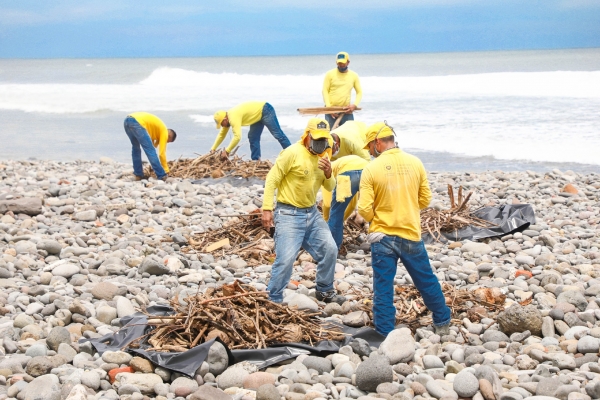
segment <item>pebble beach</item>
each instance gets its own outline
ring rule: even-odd
[[[185,250],[191,235],[220,228],[235,215],[250,213],[262,205],[263,185],[235,186],[220,182],[197,184],[181,179],[132,181],[131,165],[103,158],[99,161],[0,161],[0,400],[140,400],[147,399],[206,400],[429,399],[524,400],[583,400],[600,398],[600,174],[555,170],[546,171],[455,173],[428,171],[433,197],[430,207],[449,208],[448,184],[473,192],[470,207],[526,203],[534,208],[537,222],[522,232],[478,242],[454,242],[427,244],[431,264],[439,280],[465,290],[494,287],[505,295],[504,310],[497,318],[456,315],[448,336],[439,337],[429,325],[412,330],[399,326],[377,349],[358,339],[325,358],[305,354],[261,370],[248,363],[229,365],[226,349],[217,342],[193,377],[179,374],[124,351],[99,353],[85,338],[95,338],[119,331],[121,319],[149,306],[168,305],[171,299],[238,280],[264,291],[270,276],[270,265],[249,266],[243,258]],[[371,321],[356,301],[326,306],[315,299],[314,283],[304,274],[316,268],[310,257],[301,256],[297,263],[284,302],[311,311],[322,310],[326,318],[360,328]],[[357,290],[369,293],[373,289],[369,251],[356,250],[338,258],[334,284],[341,295]],[[399,265],[396,278],[398,286],[412,283],[403,266]]]

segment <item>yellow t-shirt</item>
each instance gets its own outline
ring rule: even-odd
[[[417,157],[404,152],[399,149],[391,149],[384,152],[364,168],[361,176],[360,195],[358,209],[361,216],[370,223],[369,232],[379,232],[415,241],[421,241],[420,210],[428,206],[432,196],[426,172],[422,163]]]
[[[338,159],[332,163],[332,174],[336,179],[336,183],[339,184],[340,180],[339,175],[345,172],[359,170],[363,170],[368,163],[369,162],[356,155],[350,155]],[[326,221],[328,221],[331,207],[332,197],[332,191],[324,189],[322,190],[323,198],[323,216]],[[344,213],[344,220],[350,216],[356,207],[358,196],[354,196],[348,205]]]
[[[353,71],[349,70],[344,73],[339,72],[337,68],[334,68],[326,73],[324,80],[322,93],[325,104],[326,107],[337,106],[347,106],[351,104],[351,91],[353,87],[356,92],[356,97],[354,103],[358,107],[362,97],[362,89],[358,75]]]
[[[166,154],[166,150],[168,139],[168,129],[161,119],[152,114],[145,112],[136,112],[134,113],[128,114],[135,119],[139,124],[145,128],[149,135],[155,148],[159,148],[158,156],[159,154],[159,161],[167,174],[169,171]]]
[[[284,203],[301,208],[306,208],[315,205],[317,193],[322,184],[327,190],[332,190],[335,186],[335,179],[333,175],[327,180],[323,171],[318,168],[318,156],[312,155],[301,142],[297,142],[282,151],[277,158],[274,165],[267,175],[263,200],[263,210],[273,210],[273,200],[275,189],[277,189],[277,203]]]
[[[341,126],[330,132],[337,134],[340,139],[340,148],[338,152],[335,156],[331,156],[333,161],[349,155],[356,155],[367,161],[370,161],[370,156],[368,150],[364,149],[367,128],[363,122],[355,121],[347,121]]]
[[[241,127],[251,125],[261,120],[263,108],[266,102],[262,101],[255,101],[240,104],[227,111],[230,127],[223,127],[220,131],[211,149],[212,150],[216,150],[222,142],[231,127],[233,132],[233,137],[230,143],[226,149],[229,154],[237,145],[241,139]]]

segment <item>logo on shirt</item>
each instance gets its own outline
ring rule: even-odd
[[[389,170],[387,171],[391,170],[391,165],[387,165],[385,166],[386,170]]]
[[[308,170],[304,170],[304,174],[307,175],[309,174],[309,171]]]

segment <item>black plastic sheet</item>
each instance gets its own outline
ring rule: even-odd
[[[100,354],[109,351],[127,351],[143,356],[158,366],[190,376],[194,375],[196,371],[206,359],[210,348],[215,340],[208,341],[184,352],[165,352],[145,351],[150,347],[146,340],[142,340],[139,348],[128,348],[129,344],[136,339],[151,332],[153,327],[147,325],[147,316],[139,312],[129,317],[122,318],[121,322],[124,326],[118,332],[94,339],[81,339],[79,343],[89,341]],[[349,343],[357,337],[366,340],[370,346],[378,347],[385,338],[370,327],[358,329],[342,325],[342,330],[348,335],[343,342],[331,341],[322,341],[312,346],[302,343],[288,343],[262,349],[229,350],[226,345],[222,342],[228,352],[230,365],[244,361],[252,362],[260,369],[305,354],[324,356],[338,352],[341,347]],[[166,306],[154,306],[147,309],[148,313],[153,316],[161,316],[173,314],[173,310]]]
[[[535,214],[533,208],[530,204],[518,204],[514,205],[504,205],[496,207],[483,207],[473,212],[473,215],[484,220],[491,222],[494,226],[486,228],[482,228],[470,226],[451,232],[442,232],[442,236],[441,240],[448,240],[455,241],[470,240],[474,241],[492,237],[500,237],[527,229],[531,224],[535,224]],[[436,241],[430,234],[425,233],[421,236],[426,243],[432,243]]]

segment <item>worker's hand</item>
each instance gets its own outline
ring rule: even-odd
[[[351,114],[356,110],[357,106],[353,104],[350,105],[344,108],[345,114]]]
[[[213,154],[217,151],[215,150],[211,149],[209,152],[209,154]]]
[[[221,160],[227,160],[229,156],[229,154],[226,150],[222,150],[220,153],[220,156]]]
[[[326,178],[328,179],[330,178],[332,173],[331,164],[328,158],[327,157],[323,157],[318,159],[318,168],[322,170],[324,173]]]
[[[340,114],[330,114],[331,117],[335,119],[337,119],[339,115]]]
[[[273,221],[273,211],[271,210],[263,210],[262,213],[262,225],[267,231],[274,226]]]

